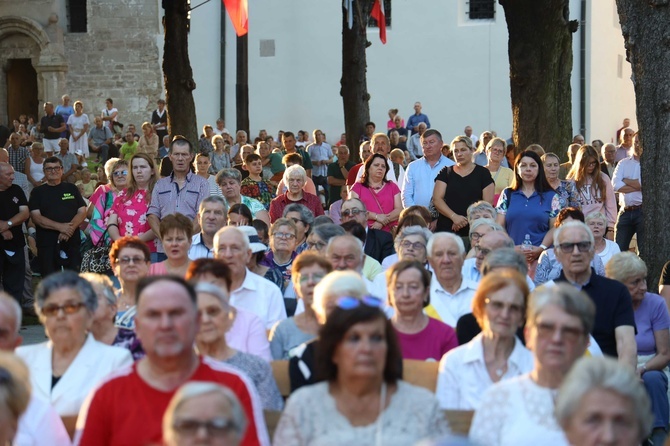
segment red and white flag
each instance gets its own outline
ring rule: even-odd
[[[371,12],[371,16],[377,21],[379,29],[380,40],[384,45],[386,42],[386,25],[384,5],[384,0],[375,0]]]
[[[238,37],[242,36],[248,33],[248,0],[223,0],[225,7],[234,27]]]

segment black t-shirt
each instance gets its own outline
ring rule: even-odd
[[[59,223],[66,223],[71,221],[77,213],[79,208],[87,206],[76,186],[70,183],[61,183],[53,187],[47,184],[39,186],[32,191],[29,203],[29,207],[30,211],[39,210],[42,216]],[[55,230],[47,229],[37,226],[37,246],[49,245],[57,243],[59,232]]]
[[[20,212],[20,206],[27,206],[28,203],[24,193],[20,186],[13,184],[5,191],[0,192],[0,220],[6,221],[13,217]],[[15,224],[10,230],[13,236],[12,240],[5,240],[0,236],[0,249],[15,251],[24,247],[25,241],[22,230],[21,224]]]
[[[49,132],[48,127],[58,128],[62,126],[64,122],[63,116],[55,113],[51,116],[45,116],[41,118],[40,123],[40,130],[43,134],[45,139],[53,140],[61,137],[61,132]]]
[[[483,190],[489,185],[494,183],[489,170],[476,164],[474,170],[468,175],[463,177],[454,171],[452,166],[445,166],[438,174],[435,181],[441,181],[447,184],[447,188],[444,200],[451,210],[457,214],[462,216],[466,216],[467,208],[472,204],[483,199]],[[453,221],[440,213],[439,215],[436,228],[436,232],[442,231],[453,232],[452,227]],[[469,230],[469,226],[467,225],[456,233],[461,236],[468,236]]]

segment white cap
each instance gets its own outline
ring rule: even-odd
[[[252,226],[238,226],[237,228],[247,236],[252,253],[264,252],[267,251],[267,246],[261,242],[256,229]]]

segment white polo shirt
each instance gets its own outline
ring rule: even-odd
[[[430,316],[435,318],[452,327],[456,327],[456,323],[461,316],[472,312],[471,305],[477,286],[478,285],[464,278],[463,278],[459,289],[453,294],[450,293],[443,289],[434,275],[431,280],[430,297],[430,305],[425,308],[425,313]]]
[[[281,291],[275,284],[245,268],[246,275],[242,285],[231,293],[230,302],[234,307],[244,309],[255,314],[261,319],[268,330],[272,328],[277,322],[287,318],[287,316]]]

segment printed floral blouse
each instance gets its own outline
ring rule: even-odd
[[[129,198],[127,194],[127,189],[123,189],[115,199],[110,214],[116,214],[118,222],[118,229],[121,236],[138,236],[143,233],[151,230],[147,217],[147,212],[149,204],[146,200],[146,196],[150,192],[146,190],[138,190]],[[151,252],[156,252],[156,246],[155,239],[147,243]]]

